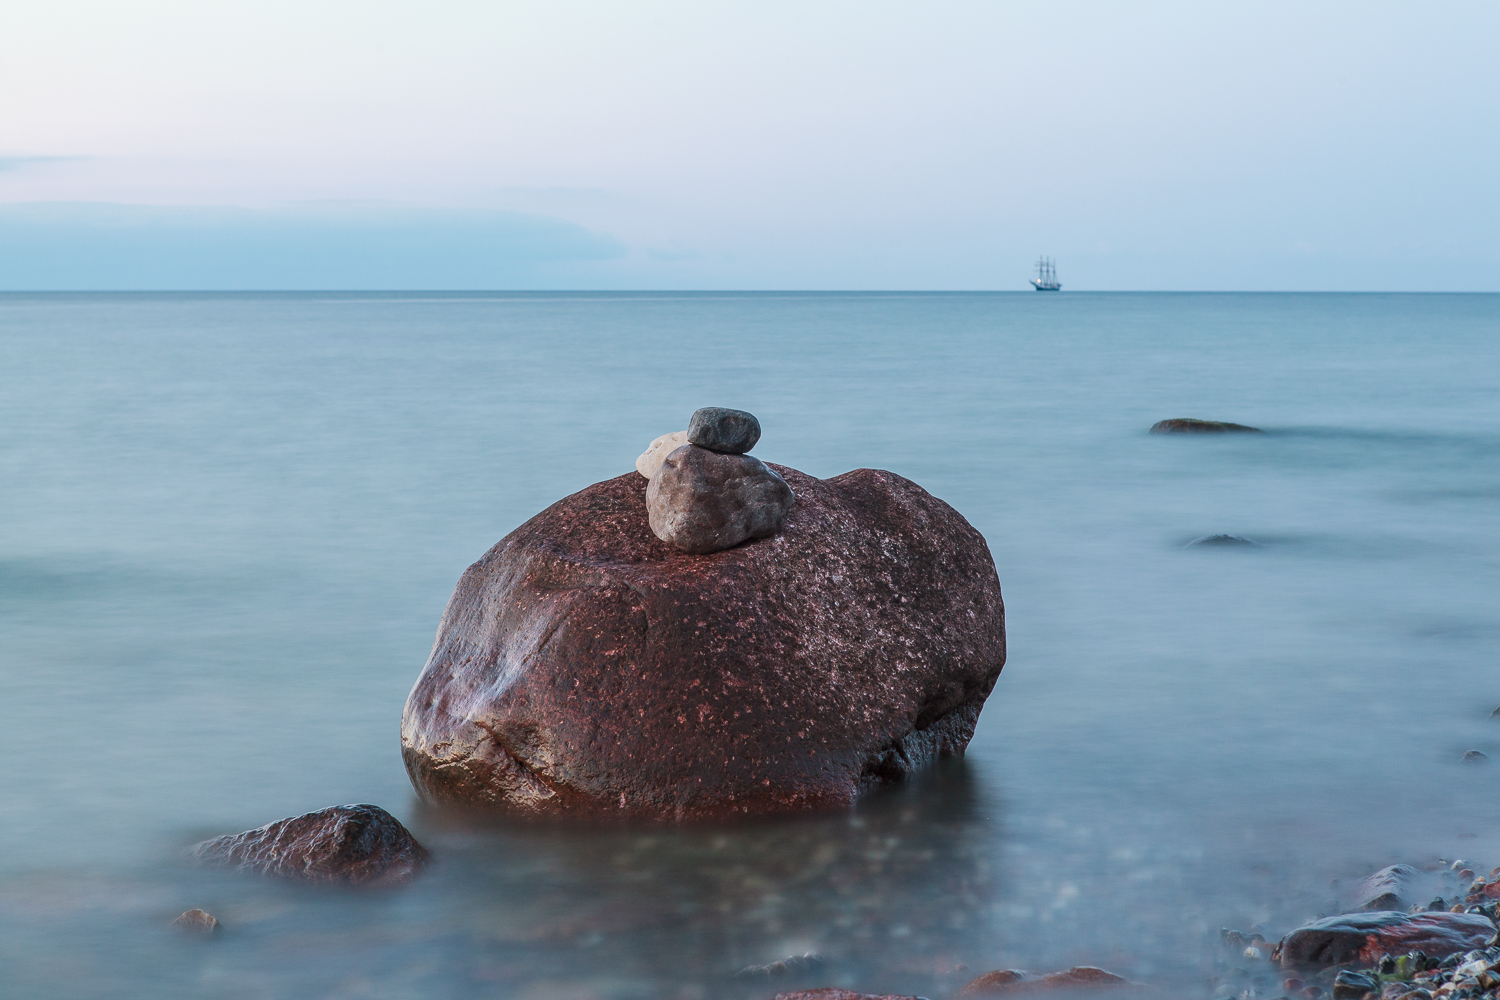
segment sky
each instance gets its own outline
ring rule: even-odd
[[[1054,256],[1065,290],[1500,290],[1500,3],[1476,2],[945,2],[674,2],[286,0],[9,0],[0,33],[0,289],[429,288],[1023,290],[1039,254]]]

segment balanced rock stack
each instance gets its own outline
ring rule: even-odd
[[[749,454],[761,435],[759,421],[746,411],[710,406],[695,411],[687,429],[658,437],[636,461],[637,471],[649,480],[646,499],[650,527],[657,537],[686,553],[705,554],[730,548],[752,539],[769,537],[780,531],[795,496],[783,477]]]

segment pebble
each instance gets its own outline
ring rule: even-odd
[[[687,434],[687,442],[721,453],[737,455],[748,453],[754,447],[761,435],[759,420],[752,414],[746,411],[717,407],[703,407],[692,413]]]
[[[668,454],[688,443],[688,432],[684,430],[662,435],[653,440],[648,448],[637,459],[635,464],[638,473],[649,481],[654,477]]]

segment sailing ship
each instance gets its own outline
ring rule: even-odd
[[[1029,281],[1037,291],[1059,291],[1061,286],[1056,277],[1054,261],[1050,258],[1045,256],[1038,259],[1036,266],[1037,276]]]

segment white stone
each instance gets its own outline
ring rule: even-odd
[[[676,449],[688,444],[688,430],[683,430],[666,434],[654,439],[647,450],[638,457],[635,464],[638,472],[649,481],[656,475],[667,455]]]

